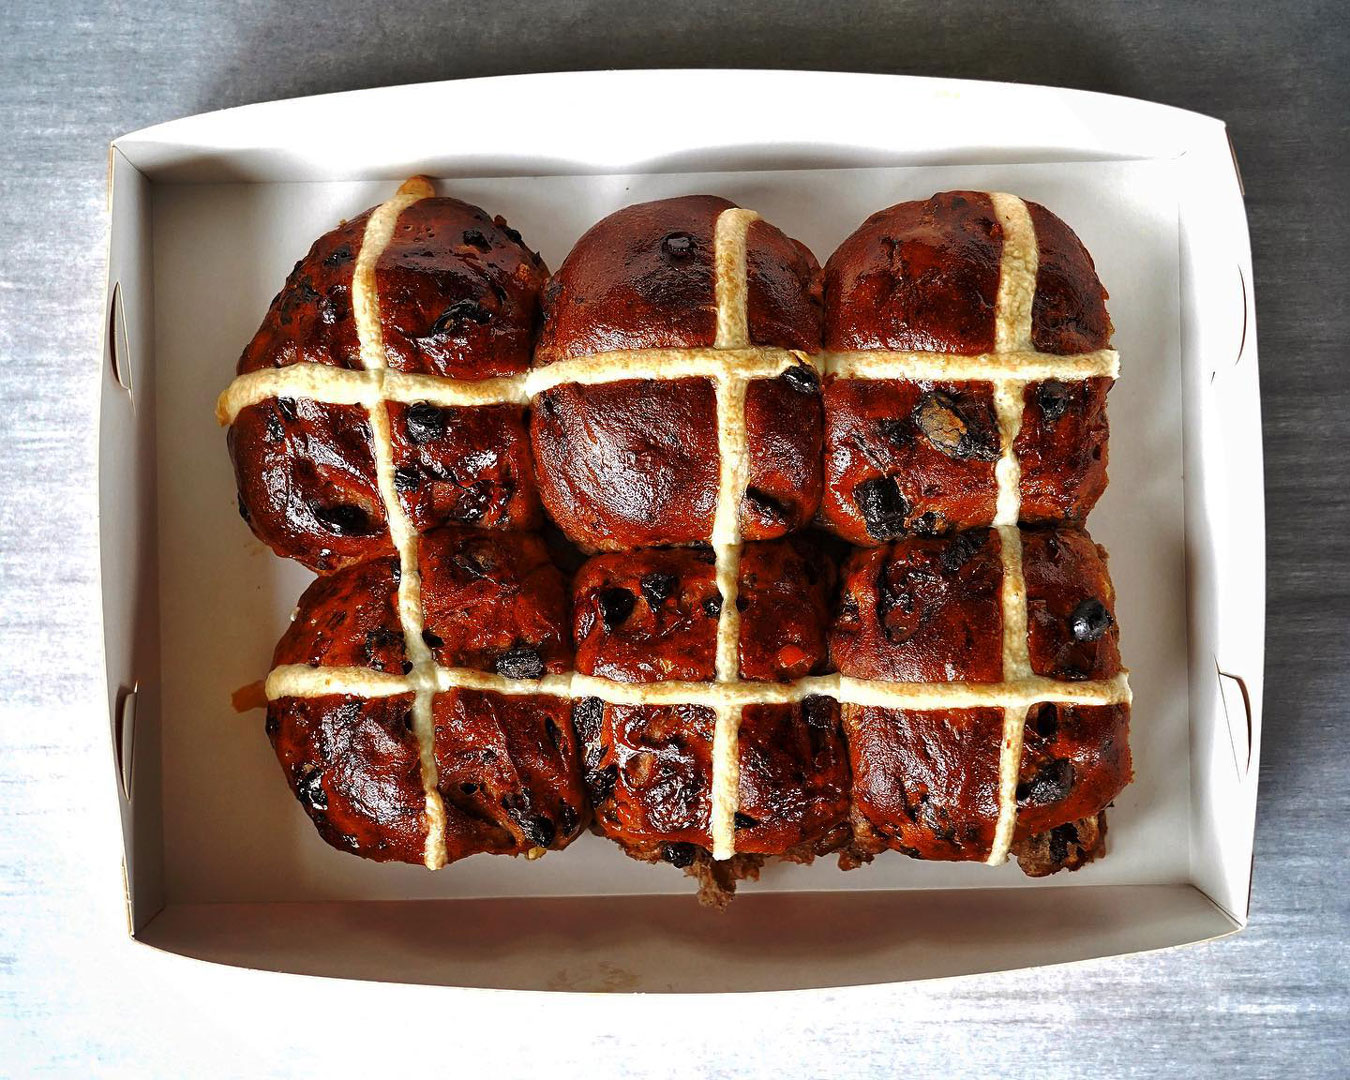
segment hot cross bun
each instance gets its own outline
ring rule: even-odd
[[[1037,685],[1030,678],[1097,684],[1105,693],[1121,671],[1113,592],[1102,551],[1081,530],[1039,527],[1020,532],[1020,571],[1026,590],[1028,671],[1019,673],[1004,647],[1002,535],[996,530],[971,530],[939,538],[913,537],[853,553],[842,571],[842,591],[830,639],[832,658],[842,676],[918,685],[923,710],[845,703],[842,710],[852,769],[854,851],[864,857],[888,847],[924,859],[987,860],[1000,819],[1001,751],[1009,711],[992,685],[1020,678],[1031,707],[1021,705],[1012,722],[1024,716],[1013,855],[1031,858],[1035,837],[1097,815],[1131,779],[1127,704],[1093,705],[1034,701]],[[959,706],[943,707],[944,683],[968,699]]]
[[[381,556],[318,579],[301,597],[296,617],[274,652],[267,731],[295,793],[328,843],[367,857],[438,865],[479,852],[530,854],[566,847],[590,820],[568,700],[556,695],[520,693],[509,681],[571,670],[572,658],[564,581],[537,536],[450,527],[420,537],[421,592],[426,614],[422,638],[438,663],[485,674],[480,685],[430,686],[425,731],[417,731],[416,683],[401,681],[414,670],[398,610],[401,573],[397,559]],[[297,697],[286,692],[299,680],[331,679],[335,693]],[[424,743],[435,760],[422,761]]]
[[[368,275],[368,286],[354,285],[371,210],[323,235],[296,265],[237,364],[238,375],[295,367],[325,381],[324,369],[361,373],[371,362],[371,334],[363,343],[356,312],[366,295],[378,296],[372,316],[382,363],[393,373],[470,380],[516,375],[529,368],[547,268],[504,220],[456,199],[427,197],[403,208]],[[363,405],[330,403],[287,390],[269,395],[259,380],[257,390],[221,403],[237,480],[239,511],[258,537],[275,551],[322,573],[394,550],[379,486],[372,419]],[[452,523],[519,529],[537,528],[542,522],[521,404],[451,407],[414,399],[389,405],[397,496],[417,529]]]
[[[1016,367],[1019,352],[1090,357],[1109,348],[1112,329],[1105,305],[1107,296],[1088,253],[1070,228],[1041,205],[1023,200],[1034,242],[1035,274],[1029,304],[1029,336],[1018,341],[998,309],[1006,230],[995,195],[956,190],[875,212],[838,247],[825,266],[824,349],[833,354],[918,354],[931,370],[910,378],[829,378],[825,393],[825,479],[820,518],[836,533],[854,544],[878,544],[911,533],[926,535],[991,524],[995,521],[1001,446],[993,377],[1001,362]],[[1020,469],[1022,522],[1083,520],[1106,486],[1108,428],[1105,405],[1112,379],[1096,373],[1113,367],[1106,357],[1098,363],[1084,363],[1085,378],[1040,377],[1030,365],[1017,393],[1019,418],[1014,447]],[[942,378],[940,359],[964,359],[950,368],[960,377]]]
[[[706,378],[665,379],[677,352],[710,350],[719,345],[717,276],[713,253],[719,218],[735,204],[714,196],[689,196],[627,207],[598,222],[579,240],[544,291],[544,326],[535,358],[540,367],[590,356],[615,355],[617,380],[598,385],[565,384],[535,396],[531,430],[541,496],[551,516],[573,541],[592,551],[703,542],[710,539],[719,481],[718,420],[715,385]],[[775,378],[756,379],[747,386],[745,404],[748,481],[741,505],[741,528],[747,540],[775,538],[806,524],[815,512],[820,492],[821,409],[818,378],[811,367],[792,362]],[[745,234],[746,339],[738,347],[818,352],[821,316],[819,266],[810,251],[763,220],[753,220]]]

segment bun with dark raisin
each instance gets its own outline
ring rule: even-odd
[[[612,704],[593,698],[577,701],[574,713],[598,828],[639,859],[670,862],[701,877],[705,898],[724,903],[738,877],[755,873],[766,854],[806,861],[847,841],[848,773],[836,702],[823,696],[792,703],[747,705],[741,716],[738,741],[739,807],[735,814],[736,856],[723,866],[710,858],[715,710],[700,704]],[[625,683],[710,682],[714,679],[717,627],[722,604],[711,553],[701,549],[665,549],[597,555],[580,568],[572,591],[578,672]],[[834,575],[830,562],[811,544],[794,539],[745,545],[740,565],[738,589],[740,678],[758,682],[789,682],[828,669],[826,634]]]
[[[984,860],[991,855],[1000,814],[1000,760],[1006,710],[991,690],[989,705],[939,708],[943,683],[992,684],[1017,677],[1004,656],[1002,538],[996,529],[965,531],[941,538],[911,538],[854,553],[845,565],[840,603],[830,637],[831,655],[842,676],[932,685],[932,700],[921,710],[844,703],[842,711],[852,770],[854,852],[864,858],[889,847],[923,859]],[[1013,855],[1028,861],[1028,873],[1045,873],[1091,860],[1099,837],[1074,848],[1064,837],[1051,848],[1039,838],[1097,815],[1131,780],[1127,704],[1082,705],[1033,702],[1024,720]],[[1021,531],[1021,567],[1028,599],[1027,675],[1074,683],[1111,680],[1121,672],[1113,591],[1102,550],[1079,530],[1040,527]],[[1057,865],[1047,858],[1052,849],[1062,853]]]
[[[295,795],[330,845],[375,859],[440,865],[477,853],[541,855],[567,846],[588,824],[637,859],[668,863],[698,878],[702,900],[719,907],[770,858],[803,862],[834,852],[847,869],[890,849],[921,859],[1001,861],[1011,853],[1031,876],[1080,867],[1104,851],[1105,809],[1130,780],[1129,703],[1105,554],[1080,526],[1105,484],[1105,397],[1115,370],[1104,291],[1078,238],[1045,208],[1001,194],[950,192],[876,213],[835,251],[823,274],[804,246],[725,199],[696,195],[627,207],[583,235],[553,280],[512,229],[414,179],[381,206],[325,235],[295,268],[221,399],[245,517],[271,547],[319,571],[274,655],[266,728]]]
[[[550,514],[572,541],[592,551],[706,542],[711,534],[719,477],[716,391],[710,378],[660,379],[681,352],[712,350],[719,342],[714,250],[718,218],[735,204],[713,196],[687,196],[627,207],[598,222],[577,243],[544,291],[544,324],[535,361],[540,367],[586,357],[620,354],[632,377],[595,385],[563,384],[534,397],[531,429],[540,493]],[[745,398],[748,482],[741,510],[741,527],[747,539],[771,539],[807,524],[815,512],[820,492],[821,409],[818,378],[810,367],[792,364],[781,376],[750,381]],[[812,354],[820,350],[820,268],[810,251],[765,221],[755,219],[746,232],[746,322],[750,349],[766,347]]]
[[[368,858],[440,865],[475,853],[528,854],[568,846],[590,818],[567,698],[492,689],[494,673],[527,680],[570,669],[572,661],[564,580],[535,536],[449,528],[426,533],[419,540],[425,621],[422,638],[437,662],[487,675],[484,686],[438,686],[419,717],[411,656],[398,615],[399,566],[391,556],[368,560],[319,579],[302,595],[294,621],[275,649],[267,730],[292,788],[327,842]],[[330,676],[338,690],[352,691],[368,672],[362,691],[295,697],[285,692],[297,666],[306,680]],[[419,739],[425,737],[434,762],[423,762]]]
[[[391,237],[372,267],[382,358],[392,373],[468,380],[515,375],[529,368],[546,268],[504,221],[455,198],[422,198],[398,212]],[[297,394],[252,400],[231,417],[228,440],[238,486],[240,512],[258,537],[278,553],[323,573],[392,550],[387,515],[381,497],[371,416],[363,404],[334,404]],[[389,404],[395,487],[404,510],[419,530],[449,523],[516,529],[538,528],[542,518],[532,472],[523,411],[519,403],[450,408],[415,400]],[[296,265],[237,364],[238,375],[303,365],[357,372],[367,367],[355,311],[354,278],[371,214],[369,210],[321,237]]]
[[[979,377],[985,360],[970,359],[961,378],[829,378],[825,392],[825,475],[820,518],[833,531],[856,545],[878,544],[912,533],[924,535],[991,524],[995,520],[1000,436],[993,383]],[[829,258],[824,272],[824,347],[830,354],[880,353],[989,359],[1007,345],[997,320],[1004,230],[992,196],[984,192],[956,191],[893,206],[870,216]],[[1112,378],[1044,379],[1032,375],[1019,387],[1020,421],[1014,447],[1020,467],[1021,522],[1083,521],[1106,486],[1108,428],[1105,405]],[[1106,295],[1087,251],[1067,224],[1037,203],[1025,202],[1038,260],[1030,306],[1030,340],[1014,344],[1023,350],[1065,357],[1108,349],[1113,329],[1105,308]]]

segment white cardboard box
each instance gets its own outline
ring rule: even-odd
[[[1037,87],[830,73],[670,71],[534,75],[383,89],[259,105],[181,120],[120,138],[110,149],[111,242],[100,442],[100,519],[107,681],[133,936],[162,949],[234,965],[337,976],[479,987],[624,991],[784,989],[886,982],[1059,962],[1199,941],[1239,929],[1247,920],[1260,733],[1264,603],[1264,543],[1258,379],[1249,246],[1237,168],[1220,121],[1140,101]],[[1112,394],[1111,486],[1088,526],[1112,554],[1125,660],[1133,671],[1135,780],[1111,811],[1108,857],[1078,873],[1035,882],[1008,867],[918,863],[893,854],[845,875],[831,863],[772,868],[722,915],[699,909],[677,871],[635,864],[597,836],[535,863],[481,855],[438,872],[363,862],[325,847],[290,797],[255,714],[234,715],[229,690],[260,677],[308,573],[267,553],[235,516],[233,480],[211,405],[286,272],[317,235],[381,199],[413,172],[442,178],[441,189],[505,215],[554,268],[587,225],[625,203],[702,189],[753,207],[824,257],[871,210],[954,186],[1011,190],[1047,204],[1080,232],[1110,293],[1123,376]]]

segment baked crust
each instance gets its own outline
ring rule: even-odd
[[[418,532],[453,524],[520,531],[538,530],[544,521],[536,487],[523,406],[506,404],[465,407],[440,407],[424,402],[388,404],[395,471],[395,487],[405,514]]]
[[[1027,200],[1026,205],[1035,231],[1039,252],[1036,292],[1032,309],[1032,342],[1038,350],[1058,355],[1089,352],[1109,346],[1113,328],[1106,307],[1107,294],[1097,276],[1093,260],[1077,236],[1068,225],[1041,204]]]
[[[422,863],[428,827],[420,768],[420,751],[411,720],[412,694],[373,699],[347,695],[306,698],[283,698],[269,703],[266,729],[289,785],[323,839],[332,846],[372,860]]]
[[[421,635],[435,661],[443,666],[493,672],[511,678],[534,678],[571,669],[573,656],[568,630],[566,585],[562,574],[551,561],[540,536],[450,527],[423,534],[418,541],[424,631]]]
[[[273,667],[302,664],[314,667],[364,667],[387,674],[406,674],[410,667],[397,606],[398,560],[390,556],[361,563],[313,582],[299,600],[294,617],[273,652]]]
[[[901,203],[874,213],[847,238],[826,263],[824,274],[825,311],[823,344],[828,351],[875,350],[977,354],[992,352],[995,346],[995,314],[1004,233],[991,198],[986,192],[952,191],[939,193],[927,200]],[[1031,322],[1031,340],[1037,350],[1058,355],[1086,353],[1109,346],[1112,328],[1106,308],[1107,294],[1098,279],[1093,261],[1074,232],[1045,206],[1026,200],[1039,252]]]
[[[590,821],[589,804],[580,774],[578,752],[567,700],[541,695],[507,695],[468,689],[458,689],[433,696],[434,750],[438,776],[437,789],[445,806],[447,862],[481,852],[536,855],[548,849],[564,849]]]
[[[651,683],[666,680],[709,682],[715,677],[716,636],[721,597],[717,586],[713,554],[709,549],[659,549],[627,553],[607,553],[590,558],[575,575],[572,598],[573,632],[577,647],[577,671],[621,682]]]
[[[930,535],[993,523],[998,493],[995,468],[999,455],[999,432],[991,384],[830,378],[825,388],[824,407],[826,415],[824,477],[821,516],[836,534],[856,545],[873,545],[911,534]]]
[[[568,358],[624,350],[713,347],[716,336],[714,241],[718,215],[736,205],[716,196],[692,195],[627,206],[599,221],[581,237],[544,291],[544,321],[534,362],[544,365]],[[755,221],[747,234],[747,313],[752,344],[815,352],[820,348],[820,267],[809,250],[766,222]]]
[[[718,469],[714,388],[707,379],[685,379],[676,381],[629,380],[596,386],[564,385],[542,392],[533,402],[530,431],[540,495],[550,515],[570,539],[588,550],[619,550],[663,544],[689,544],[709,541],[717,499]]]
[[[1021,521],[1028,523],[1064,521],[1082,523],[1107,486],[1109,424],[1105,404],[1113,380],[1100,377],[1077,381],[1048,380],[1028,383],[1022,391],[1024,410],[1014,448],[1021,470]]]
[[[1072,529],[1041,527],[1022,531],[1022,564],[1027,593],[1029,659],[1033,673],[1066,682],[1110,678],[1121,670],[1118,642],[1119,631],[1115,616],[1115,595],[1106,567],[1106,552],[1084,532]]]
[[[666,680],[709,682],[715,678],[717,627],[723,599],[717,584],[713,553],[704,547],[601,554],[587,561],[575,574],[572,605],[578,672],[621,682],[651,683]],[[746,544],[741,553],[736,604],[741,619],[738,645],[740,677],[747,680],[787,682],[830,670],[826,638],[835,574],[833,566],[818,546],[803,536],[787,540]]]
[[[873,214],[843,242],[826,263],[824,274],[825,315],[824,346],[829,351],[880,350],[977,354],[993,351],[995,340],[994,322],[1002,248],[1002,229],[989,196],[981,192],[957,191],[940,193],[925,201],[901,203]]]
[[[916,858],[955,861],[986,860],[992,850],[999,816],[999,750],[1003,728],[1003,710],[994,708],[955,710],[907,711],[845,705],[843,715],[853,777],[853,825],[855,849],[872,854],[891,848]]]
[[[1046,702],[1034,706],[1028,711],[1016,795],[1018,806],[1016,845],[1065,824],[1091,818],[1108,806],[1132,779],[1132,763],[1128,738],[1130,708],[1124,705],[1088,706]]]
[[[482,209],[452,198],[418,199],[399,215],[393,236],[374,268],[383,344],[389,369],[473,380],[521,373],[529,367],[540,313],[540,295],[549,274],[542,260],[501,217],[491,218]]]
[[[743,710],[739,732],[739,808],[735,816],[737,852],[787,857],[800,863],[835,850],[847,842],[851,794],[849,760],[840,722],[840,706],[831,698],[814,695],[795,705],[752,705]]]
[[[598,829],[638,858],[657,856],[681,868],[692,864],[693,848],[711,849],[712,757],[715,716],[711,708],[692,705],[654,706],[609,704],[592,697],[574,703],[572,718],[583,747],[585,778]]]
[[[972,530],[941,538],[909,538],[881,548],[856,550],[843,567],[841,596],[829,639],[834,665],[846,676],[895,682],[998,682],[1003,676],[1003,639],[1001,537],[993,530]]]
[[[349,369],[361,368],[359,341],[352,309],[352,277],[372,210],[368,210],[316,239],[309,252],[296,263],[285,283],[272,302],[260,328],[244,350],[237,364],[238,375],[265,368],[310,363]]]
[[[279,555],[292,558],[323,574],[364,559],[393,552],[385,512],[378,489],[370,423],[363,407],[329,404],[305,398],[273,398],[243,409],[226,435],[238,487],[238,511],[257,537]]]

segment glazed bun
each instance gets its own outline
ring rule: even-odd
[[[941,538],[912,538],[854,553],[842,571],[842,596],[830,639],[832,658],[843,676],[903,683],[998,683],[1019,676],[1006,668],[1003,643],[1001,535],[996,530],[972,530]],[[991,854],[999,818],[1000,748],[1004,738],[1005,708],[991,701],[990,707],[903,709],[846,704],[841,709],[852,769],[854,847],[863,856],[890,848],[924,859],[983,860]],[[1027,709],[1016,798],[1016,832],[1012,850],[1031,874],[1075,867],[1097,854],[1105,826],[1096,816],[1132,779],[1128,739],[1129,704],[1091,705],[1039,702]],[[1105,553],[1078,529],[1040,527],[1020,531],[1021,569],[1026,589],[1028,674],[1061,681],[1110,680],[1121,672],[1113,590],[1105,565]],[[1053,845],[1046,837],[1061,829]]]
[[[476,853],[529,854],[567,846],[589,819],[569,701],[563,697],[451,685],[431,694],[428,721],[436,781],[427,791],[411,682],[398,683],[413,670],[398,613],[399,566],[395,558],[377,558],[320,578],[302,595],[294,621],[274,651],[267,730],[291,787],[325,840],[334,846],[369,858],[439,865]],[[523,679],[571,668],[564,581],[537,537],[447,527],[421,536],[422,591],[427,613],[423,641],[446,666]],[[287,692],[327,679],[334,693]],[[382,675],[385,686],[402,691],[374,697]]]
[[[710,378],[660,379],[676,352],[709,351],[719,344],[715,239],[719,217],[734,204],[711,196],[688,196],[627,207],[600,221],[579,240],[544,292],[544,324],[536,357],[537,366],[618,353],[633,377],[596,385],[569,383],[548,389],[534,397],[531,432],[541,496],[548,511],[572,541],[592,551],[709,541],[717,496],[719,465],[716,390]],[[809,366],[794,363],[778,377],[750,381],[745,400],[748,484],[741,510],[741,528],[746,539],[772,539],[809,523],[819,500],[822,419],[818,378]],[[746,319],[750,347],[817,353],[820,343],[820,268],[808,250],[765,221],[754,220],[746,233]]]
[[[980,377],[983,360],[970,360],[964,378],[831,378],[825,392],[825,480],[820,517],[829,528],[854,544],[876,544],[914,533],[928,535],[994,523],[998,490],[996,470],[1001,448],[994,382]],[[829,353],[887,353],[986,358],[1002,350],[1008,327],[997,325],[1004,231],[993,197],[983,192],[957,191],[896,205],[872,215],[841,244],[826,264],[824,346]],[[1014,448],[1020,467],[1022,522],[1082,521],[1106,486],[1108,428],[1105,405],[1112,378],[1096,376],[1079,379],[1028,379],[1018,387],[1020,420]],[[1109,348],[1112,328],[1105,306],[1107,296],[1086,250],[1066,224],[1039,204],[1024,202],[1034,234],[1037,261],[1027,349],[1055,356],[1090,354]]]
[[[463,380],[517,375],[529,366],[547,268],[504,221],[457,199],[429,197],[415,201],[398,213],[392,235],[372,267],[384,361],[391,372]],[[240,512],[258,537],[278,553],[323,573],[393,549],[378,486],[375,441],[368,409],[361,404],[334,404],[296,394],[251,400],[231,415],[228,439],[238,485]],[[449,409],[416,400],[389,405],[398,498],[419,530],[450,523],[518,529],[537,528],[542,518],[531,467],[523,411],[518,403]],[[237,364],[239,375],[307,365],[357,372],[366,367],[354,306],[353,281],[372,210],[323,235],[296,265]]]
[[[388,202],[323,236],[290,275],[221,400],[244,516],[261,539],[323,575],[304,593],[266,681],[267,730],[292,790],[329,844],[374,859],[440,865],[481,852],[537,857],[570,844],[588,825],[637,859],[670,864],[698,878],[704,901],[719,906],[769,858],[806,862],[830,852],[851,869],[890,849],[921,859],[1002,862],[1012,854],[1032,876],[1079,867],[1104,851],[1105,809],[1131,779],[1130,705],[1105,554],[1080,526],[1106,484],[1106,396],[1118,367],[1102,284],[1073,231],[1042,207],[1002,193],[948,192],[874,213],[820,268],[806,247],[726,199],[697,195],[629,206],[601,220],[578,241],[553,279],[510,227],[414,178]]]
[[[714,710],[698,705],[608,704],[592,698],[577,705],[578,731],[586,747],[588,777],[600,829],[640,858],[662,859],[687,867],[711,842],[709,827]],[[721,605],[711,553],[699,548],[599,554],[581,567],[574,580],[572,609],[578,672],[627,683],[710,682],[714,678],[717,628]],[[736,819],[736,851],[754,854],[816,853],[840,845],[847,813],[847,767],[835,702],[822,696],[799,703],[752,705],[743,710],[739,737],[740,807]],[[794,539],[746,544],[740,564],[738,586],[740,676],[745,680],[787,682],[828,669],[827,631],[835,571],[815,545]]]

